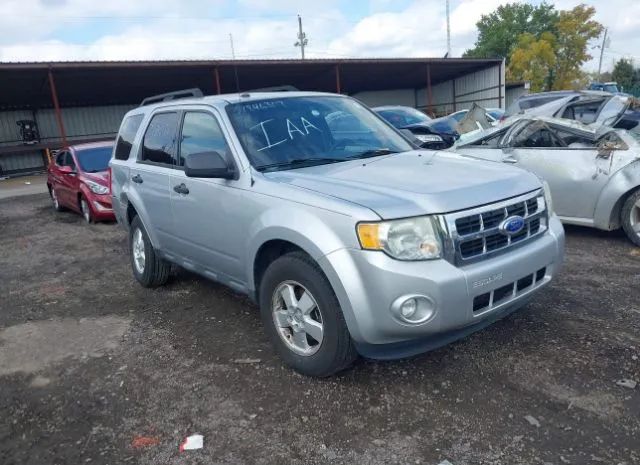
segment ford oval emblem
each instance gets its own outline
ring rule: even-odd
[[[520,232],[524,228],[525,224],[524,218],[520,216],[510,216],[501,223],[499,227],[500,232],[506,235],[514,235]]]

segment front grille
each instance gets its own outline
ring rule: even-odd
[[[454,244],[457,264],[462,264],[481,259],[507,249],[512,246],[523,243],[540,235],[546,230],[546,210],[543,198],[536,192],[507,201],[449,215],[447,219],[450,227],[453,231]],[[523,229],[517,233],[509,235],[499,229],[500,224],[507,218],[513,216],[522,216],[525,222]]]
[[[523,293],[537,286],[542,283],[546,274],[546,267],[545,267],[514,282],[508,284],[489,292],[481,294],[475,297],[473,301],[473,310],[474,314],[483,313],[494,308],[496,306],[509,301]]]

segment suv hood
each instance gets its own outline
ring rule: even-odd
[[[345,200],[371,209],[384,219],[452,212],[499,201],[541,188],[540,182],[536,176],[524,170],[495,162],[490,162],[448,152],[411,151],[405,153],[379,157],[263,174],[270,179]]]

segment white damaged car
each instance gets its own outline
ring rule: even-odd
[[[566,119],[525,115],[521,117],[511,118],[499,126],[472,135],[451,149],[459,153],[479,158],[516,165],[535,173],[549,184],[554,208],[561,220],[566,223],[592,227],[604,230],[614,230],[622,227],[631,241],[640,247],[640,133],[611,128],[617,117],[610,115],[606,124],[586,124]]]

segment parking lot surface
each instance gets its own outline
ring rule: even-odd
[[[640,382],[640,252],[620,234],[568,227],[566,267],[547,292],[521,311],[472,336],[444,348],[407,360],[391,362],[361,361],[347,372],[326,380],[305,378],[284,367],[271,349],[262,330],[256,307],[245,297],[185,271],[177,271],[167,286],[156,290],[142,289],[131,276],[125,233],[114,224],[87,225],[73,213],[54,213],[46,194],[0,200],[0,464],[139,464],[438,464],[445,459],[454,464],[640,464],[640,384],[633,388],[633,380]],[[202,450],[178,452],[180,441],[194,432],[205,436]]]

